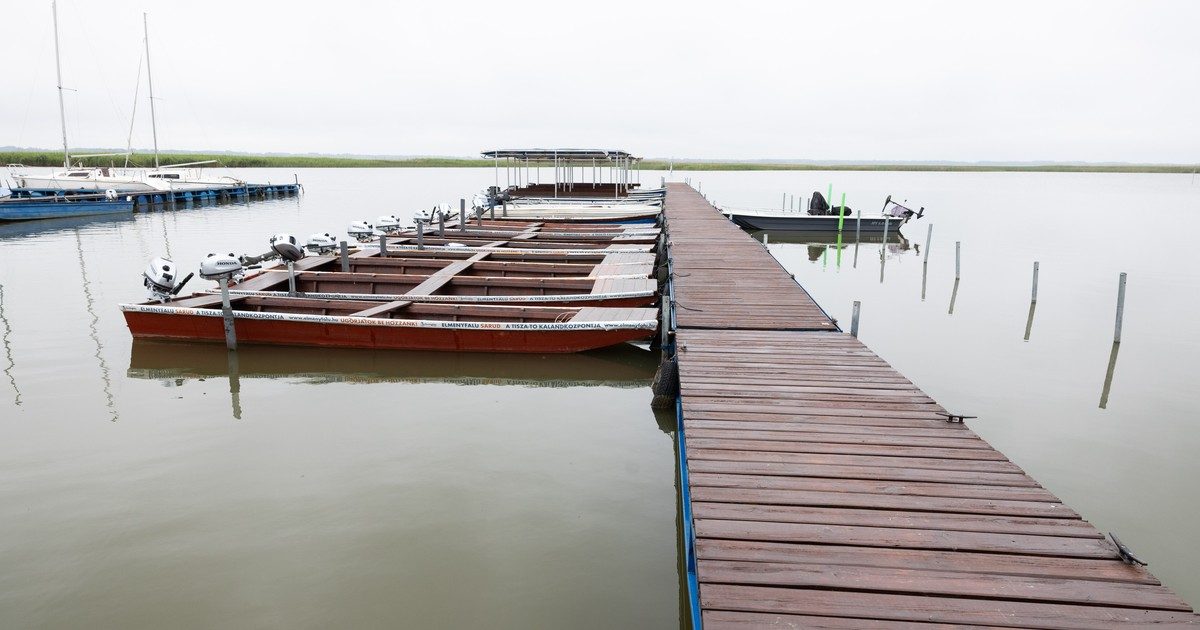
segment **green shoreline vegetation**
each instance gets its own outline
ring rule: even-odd
[[[829,163],[702,161],[679,161],[672,164],[676,171],[843,171],[1054,172],[1145,173],[1196,173],[1200,165],[1172,164],[1049,164],[895,163]],[[428,157],[399,159],[322,156],[237,155],[232,154],[170,153],[159,156],[164,165],[215,160],[214,166],[233,168],[478,168],[493,167],[493,161],[485,159]],[[62,166],[62,153],[49,151],[0,151],[0,164],[20,164],[25,166],[48,167]],[[72,160],[87,166],[121,166],[124,162],[122,155]],[[648,160],[641,161],[641,169],[663,171],[672,166],[667,160]],[[136,153],[131,157],[130,166],[143,167],[153,164],[153,155],[146,153]]]

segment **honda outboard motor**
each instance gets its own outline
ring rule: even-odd
[[[295,237],[285,233],[281,233],[274,236],[270,239],[270,243],[271,249],[285,261],[290,263],[301,260],[305,257],[305,251],[297,243]]]
[[[507,192],[503,192],[498,186],[489,186],[486,192],[487,209],[511,200],[511,196]]]
[[[328,233],[317,233],[310,235],[305,245],[305,249],[315,254],[326,254],[331,253],[337,248],[337,244],[333,236]]]
[[[450,204],[439,204],[434,207],[434,210],[432,220],[437,221],[439,216],[443,217],[447,221],[453,219],[455,212]]]
[[[808,214],[813,215],[825,215],[830,214],[830,205],[819,191],[814,193],[809,203]]]
[[[360,242],[369,242],[373,240],[374,234],[374,227],[365,221],[356,221],[351,223],[347,230],[348,235]]]
[[[150,299],[165,303],[172,297],[178,294],[185,284],[193,277],[192,272],[176,284],[177,268],[173,262],[161,257],[156,257],[150,261],[143,273],[144,283]]]
[[[202,278],[210,280],[220,280],[227,279],[235,283],[240,282],[244,276],[244,269],[241,261],[233,254],[217,254],[211,253],[201,262],[199,273]]]
[[[482,194],[475,194],[472,199],[472,207],[478,214],[484,211],[488,208],[489,198]]]
[[[396,215],[383,215],[378,217],[375,226],[379,231],[390,234],[399,230],[401,226],[401,221]]]
[[[413,213],[413,218],[414,224],[419,223],[426,223],[430,222],[431,218],[429,211],[423,210],[419,210]]]

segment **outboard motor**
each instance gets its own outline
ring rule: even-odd
[[[305,250],[298,245],[294,237],[285,233],[280,233],[271,238],[270,243],[271,249],[286,262],[289,285],[288,296],[297,296],[295,269],[293,264],[305,257]]]
[[[413,219],[414,223],[426,223],[430,222],[431,218],[430,212],[426,210],[419,210],[413,213]]]
[[[271,249],[285,261],[291,263],[301,260],[305,257],[305,250],[298,245],[295,237],[285,233],[281,233],[274,236],[270,239],[270,243]]]
[[[106,189],[104,194],[107,200],[116,200],[118,197],[118,192],[114,189]]]
[[[179,293],[185,284],[195,275],[190,273],[176,284],[177,268],[173,262],[163,257],[156,257],[150,261],[143,273],[144,285],[147,289],[149,298],[164,303]]]
[[[489,197],[482,194],[475,194],[472,199],[472,207],[476,213],[481,213],[489,207]]]
[[[369,242],[373,240],[374,234],[374,227],[365,221],[356,221],[351,223],[347,230],[348,235],[360,242]]]
[[[455,216],[455,212],[450,204],[439,204],[434,207],[434,214],[432,219],[436,221],[440,215],[444,220],[449,221]]]
[[[396,215],[383,215],[378,217],[375,226],[379,231],[390,234],[399,230],[401,226],[401,221]]]
[[[317,233],[310,235],[305,245],[305,249],[315,254],[327,254],[331,253],[337,248],[337,244],[333,236],[328,233]]]
[[[818,191],[813,194],[809,204],[808,214],[813,215],[825,215],[829,214],[830,206],[821,193]]]
[[[199,273],[202,278],[210,280],[228,280],[234,283],[240,282],[244,276],[244,269],[241,261],[233,254],[218,254],[210,253],[205,259],[201,261]]]

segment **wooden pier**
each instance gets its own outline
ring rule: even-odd
[[[942,628],[965,626],[1059,628],[1200,625],[1190,606],[1141,567],[1123,562],[1115,544],[963,424],[947,422],[941,406],[856,339],[843,332],[760,244],[737,228],[688,185],[670,183],[664,210],[680,395],[677,403],[684,549],[693,627]]]

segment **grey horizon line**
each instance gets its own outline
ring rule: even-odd
[[[661,162],[741,164],[800,164],[823,165],[919,165],[942,166],[1116,166],[1197,167],[1200,163],[1172,162],[1089,161],[1083,160],[965,160],[913,159],[899,160],[877,159],[764,158],[678,157],[647,157],[642,160]],[[477,155],[417,154],[373,154],[306,152],[258,152],[222,149],[160,149],[159,154],[212,154],[242,157],[316,157],[346,159],[381,159],[385,160],[448,159],[475,160],[487,159]],[[0,152],[61,152],[61,149],[30,147],[7,146],[0,146]],[[124,152],[124,149],[109,147],[77,147],[72,152]],[[133,153],[153,153],[152,148],[133,148]]]

